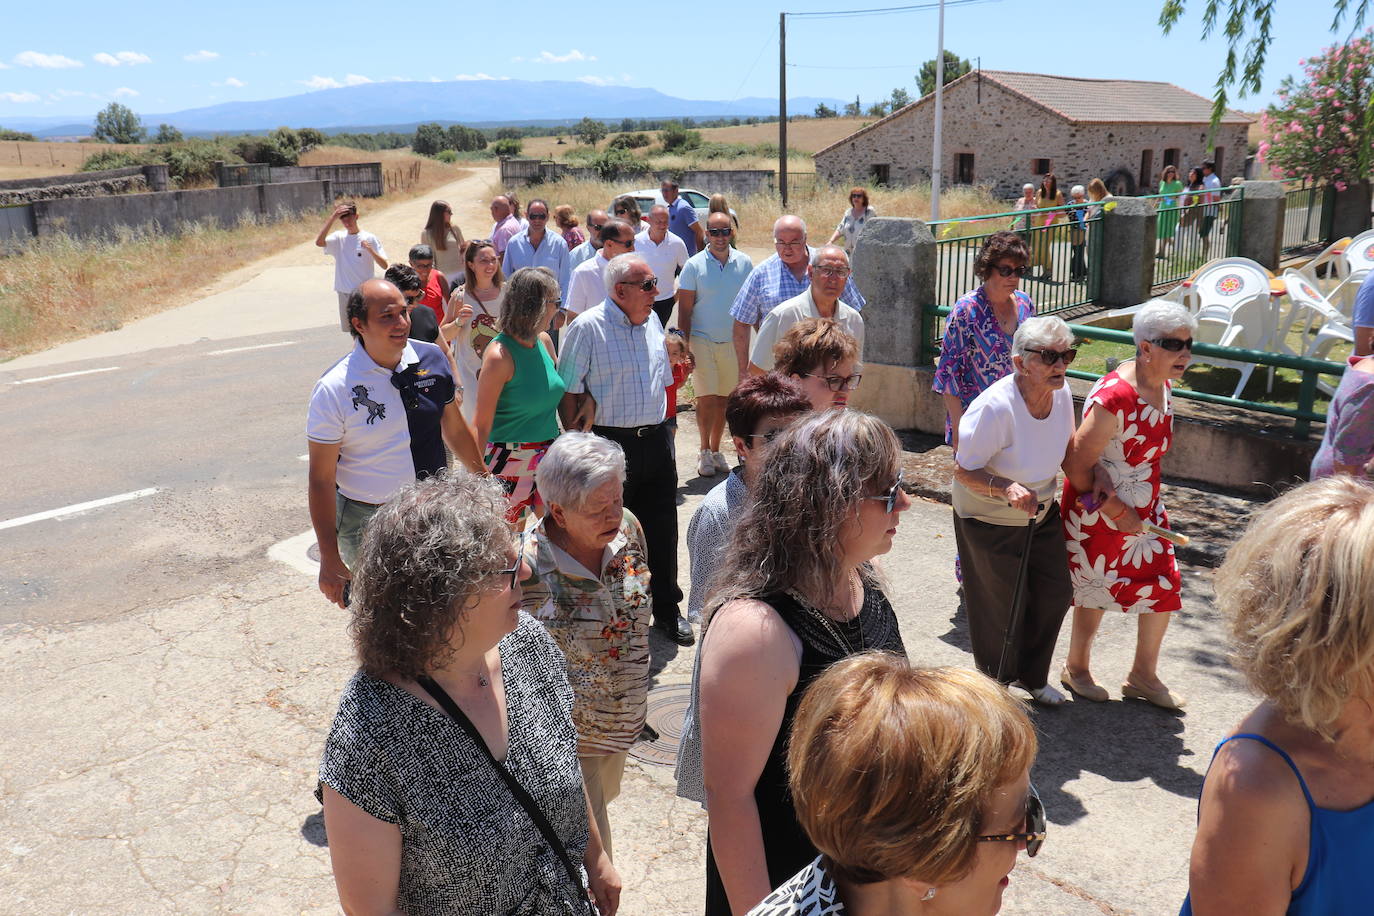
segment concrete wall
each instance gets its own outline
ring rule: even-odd
[[[1034,159],[1049,159],[1065,195],[1070,186],[1123,171],[1130,178],[1134,193],[1154,193],[1166,148],[1178,148],[1181,169],[1206,159],[1207,124],[1073,124],[984,79],[979,100],[979,80],[965,79],[944,94],[943,181],[951,185],[958,175],[956,164],[960,153],[974,154],[974,184],[989,186],[997,197],[1016,198],[1023,182],[1039,183],[1033,168]],[[817,174],[833,184],[872,182],[874,165],[888,165],[890,183],[905,184],[929,181],[933,140],[933,99],[929,97],[815,157]],[[1224,184],[1244,170],[1247,126],[1230,124],[1219,129],[1215,144],[1223,150],[1219,173]],[[1152,150],[1148,192],[1135,187],[1145,149]]]
[[[0,181],[0,191],[40,187],[52,187],[121,178],[143,174],[143,166],[132,166],[124,168],[29,178],[13,179]]]
[[[33,236],[36,232],[32,206],[14,206],[0,208],[0,250],[16,245]]]

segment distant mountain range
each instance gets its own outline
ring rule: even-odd
[[[652,89],[617,86],[600,86],[571,81],[531,81],[510,79],[436,82],[384,82],[321,90],[271,100],[232,102],[162,114],[138,113],[149,129],[166,122],[187,133],[260,131],[282,126],[365,130],[384,125],[390,129],[411,129],[415,124],[433,121],[477,125],[573,123],[585,116],[608,120],[626,118],[709,118],[777,115],[777,99],[749,97],[729,102],[675,98]],[[73,117],[0,117],[0,125],[44,137],[79,136],[90,132],[94,114],[87,122]],[[844,104],[840,99],[800,97],[789,99],[789,113],[810,114],[820,102],[837,109]]]

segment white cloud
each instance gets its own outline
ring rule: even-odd
[[[135,97],[140,94],[138,91],[128,87],[119,87],[112,92],[112,96],[116,98],[125,97]]]
[[[39,96],[33,93],[25,91],[26,92],[0,92],[0,99],[13,103],[19,104],[34,103],[41,100]]]
[[[576,78],[577,81],[596,86],[606,86],[615,84],[618,79],[614,76],[609,76],[605,77],[590,75],[587,75]]]
[[[223,86],[235,88],[243,88],[246,84],[246,83],[234,77],[230,77],[219,83],[212,83],[213,86]]]
[[[211,61],[220,57],[220,53],[202,49],[195,52],[184,55],[183,59],[189,62],[199,63]]]
[[[500,80],[507,80],[511,78],[503,76],[494,76],[481,72],[473,74],[459,74],[452,78],[457,81],[477,81]]]
[[[99,98],[94,94],[83,91],[62,89],[57,89],[50,95],[55,98],[69,98],[78,97],[83,98],[87,97],[94,98]]]
[[[585,54],[577,49],[571,49],[568,53],[559,55],[546,50],[540,52],[539,56],[531,62],[557,64],[576,62],[591,62],[597,60],[596,56]]]
[[[78,68],[83,66],[82,62],[57,54],[48,54],[32,51],[25,51],[15,56],[14,61],[18,66],[48,69],[55,69]]]
[[[302,85],[314,90],[340,88],[342,84],[330,77],[316,75],[312,75],[311,79],[299,81]]]
[[[93,61],[106,66],[117,67],[123,65],[133,66],[151,63],[151,58],[141,53],[129,51],[121,51],[113,54],[102,52],[93,55]]]
[[[347,74],[344,79],[344,84],[348,86],[352,86],[365,84],[373,82],[371,79],[365,76],[354,74]]]

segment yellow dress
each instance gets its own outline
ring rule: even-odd
[[[1043,267],[1047,270],[1052,270],[1051,240],[1060,233],[1051,229],[1032,233],[1031,267]],[[1032,218],[1034,227],[1038,228],[1063,222],[1065,214],[1061,212],[1050,214],[1035,214]],[[1063,193],[1057,190],[1053,200],[1046,199],[1043,190],[1037,191],[1037,208],[1059,207],[1064,205]]]

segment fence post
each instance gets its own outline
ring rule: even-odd
[[[1328,183],[1319,188],[1322,198],[1321,221],[1319,230],[1320,236],[1319,242],[1324,247],[1330,245],[1336,238],[1333,231],[1333,222],[1336,190],[1332,184]]]
[[[1298,410],[1306,412],[1313,412],[1317,385],[1318,373],[1309,369],[1305,369],[1302,374],[1297,405]],[[1294,421],[1293,434],[1294,438],[1305,440],[1309,438],[1311,425],[1311,421],[1305,418],[1300,418]]]
[[[893,366],[914,367],[919,365],[919,354],[929,345],[921,339],[924,324],[922,306],[935,302],[937,269],[935,238],[922,220],[903,218],[874,218],[867,223],[853,257],[854,279],[868,303],[863,311],[865,329],[864,360]]]
[[[1370,184],[1366,181],[1349,184],[1345,191],[1336,191],[1333,199],[1331,239],[1356,236],[1370,227]]]
[[[1098,304],[1104,307],[1126,307],[1138,304],[1149,298],[1154,276],[1156,215],[1152,200],[1129,197],[1111,197],[1107,202],[1116,204],[1110,210],[1104,206],[1100,226],[1102,236],[1100,282],[1098,293]]]
[[[1243,183],[1241,201],[1237,205],[1240,209],[1240,227],[1239,256],[1249,258],[1272,270],[1278,270],[1280,263],[1286,207],[1286,192],[1282,182],[1249,180]]]

